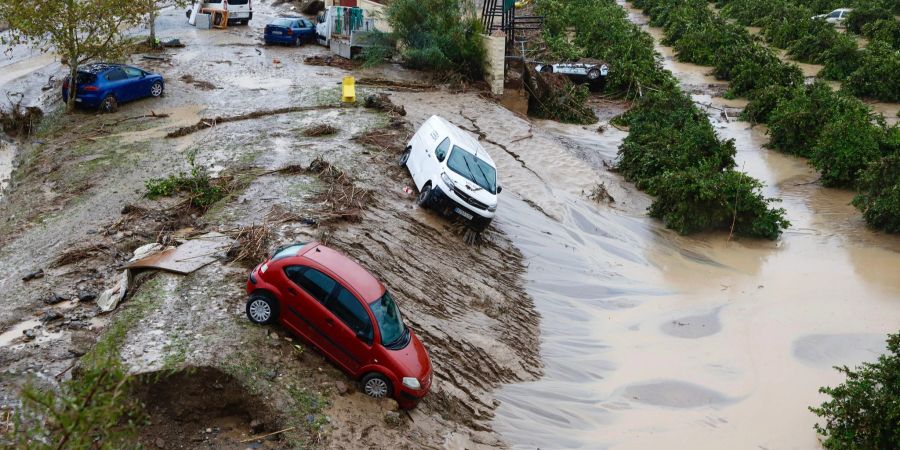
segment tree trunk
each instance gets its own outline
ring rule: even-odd
[[[76,58],[70,56],[69,63],[69,87],[68,98],[66,106],[66,112],[73,112],[75,108],[76,82],[77,84],[77,67]]]
[[[151,46],[156,47],[157,43],[156,36],[156,30],[155,23],[157,16],[157,12],[155,9],[149,13],[148,20],[150,35],[149,39]]]

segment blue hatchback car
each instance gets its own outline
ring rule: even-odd
[[[309,20],[302,18],[277,18],[265,27],[264,38],[266,44],[278,43],[299,46],[302,42],[314,40],[316,37],[315,25]]]
[[[77,105],[92,108],[97,108],[103,112],[113,112],[117,110],[119,104],[146,97],[160,97],[164,91],[164,81],[162,75],[151,73],[135,67],[119,64],[95,63],[80,67],[77,71],[75,101]],[[69,86],[70,81],[67,76],[63,83],[62,94],[64,102],[68,102]]]

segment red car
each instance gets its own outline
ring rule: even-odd
[[[412,409],[427,394],[432,381],[432,370],[428,353],[412,331],[402,321],[399,308],[382,283],[365,269],[342,254],[317,242],[294,244],[279,248],[271,257],[251,271],[247,285],[248,299],[246,309],[247,317],[256,324],[278,323],[310,342],[335,363],[355,378],[360,379],[365,393],[375,398],[394,397],[403,409]]]

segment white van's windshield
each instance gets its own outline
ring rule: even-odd
[[[489,164],[478,158],[473,154],[466,150],[454,145],[448,158],[447,166],[453,171],[478,185],[492,194],[496,194],[496,170]]]

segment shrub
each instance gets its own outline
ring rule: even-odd
[[[866,24],[862,29],[862,34],[871,41],[879,40],[888,43],[895,49],[900,48],[900,22],[892,18],[890,19],[885,19]]]
[[[864,218],[869,226],[891,233],[900,233],[900,152],[896,152],[871,163],[860,174],[857,186],[859,193],[853,200],[853,205],[862,211]]]
[[[770,140],[768,145],[783,152],[802,156],[809,157],[824,124],[831,120],[838,101],[843,97],[833,92],[829,86],[821,82],[817,82],[795,93],[792,97],[778,103],[768,116]]]
[[[775,11],[764,20],[762,33],[768,43],[779,48],[787,48],[794,42],[810,34],[810,29],[815,26],[814,21],[810,18],[813,14],[811,10],[802,6],[791,3],[784,3],[782,7],[777,11]]]
[[[410,68],[455,73],[471,80],[482,80],[485,65],[486,51],[482,37],[483,25],[471,9],[464,11],[460,0],[394,0],[387,8],[387,18],[399,40],[405,45],[401,55]]]
[[[696,107],[690,97],[678,91],[652,93],[644,97],[639,104],[623,117],[629,126],[629,133],[620,148],[617,169],[632,183],[654,195],[654,179],[667,172],[681,171],[693,168],[702,168],[710,173],[732,168],[734,164],[733,157],[736,151],[732,141],[723,142],[718,139],[705,114]]]
[[[765,198],[760,192],[763,183],[743,173],[731,170],[709,173],[701,169],[694,169],[686,171],[665,173],[657,179],[654,190],[657,196],[650,208],[650,215],[660,219],[669,227],[682,234],[711,230],[728,230],[732,228],[735,234],[750,237],[776,239],[789,223],[784,217],[785,212],[782,208],[774,209],[768,206],[774,199]]]
[[[737,0],[730,1],[722,7],[721,12],[724,16],[734,19],[740,24],[746,26],[763,26],[767,18],[787,4],[784,0]]]
[[[798,61],[817,64],[822,62],[825,52],[829,50],[837,44],[842,39],[845,41],[851,38],[838,32],[833,25],[821,20],[812,20],[806,19],[809,23],[808,29],[804,35],[791,43],[787,48],[788,53]]]
[[[148,180],[145,184],[148,198],[168,197],[183,192],[189,194],[189,202],[192,206],[200,208],[207,208],[226,196],[226,189],[214,184],[205,168],[195,164],[195,153],[191,152],[188,156],[188,160],[191,167],[190,175],[182,172],[176,175],[171,175],[166,178],[157,178]]]
[[[825,51],[821,56],[821,61],[825,63],[823,69],[819,72],[818,76],[828,79],[835,80],[843,80],[847,77],[860,66],[861,54],[857,47],[855,40],[843,34],[834,44],[831,48]]]
[[[860,65],[847,79],[843,86],[844,89],[856,96],[872,98],[888,102],[900,102],[900,50],[893,49],[889,44],[882,41],[873,41],[866,48],[861,50]]]
[[[825,124],[811,153],[810,162],[821,174],[821,183],[826,186],[852,187],[857,177],[858,172],[866,167],[869,162],[876,160],[881,156],[880,143],[883,139],[883,126],[876,125],[868,114],[860,114],[855,111],[851,111],[840,115]]]
[[[741,114],[741,118],[752,123],[766,123],[770,121],[770,114],[780,102],[790,99],[798,92],[802,92],[802,89],[795,86],[773,86],[766,88],[753,91],[748,94],[750,101]]]
[[[730,80],[729,93],[734,96],[740,96],[755,91],[773,86],[797,86],[802,85],[803,81],[802,73],[797,66],[780,61],[770,50],[756,43],[744,46],[727,47],[719,50],[713,74],[719,79]]]
[[[818,407],[810,407],[811,411],[825,420],[824,426],[816,423],[815,430],[824,437],[823,446],[828,449],[893,449],[900,448],[900,379],[900,333],[887,336],[887,353],[882,355],[873,363],[865,363],[853,369],[845,366],[835,368],[847,377],[845,382],[835,387],[823,387],[818,390],[832,399],[825,402]]]
[[[862,2],[861,4],[856,6],[850,13],[845,21],[845,25],[848,31],[861,35],[862,30],[865,25],[875,21],[885,19],[894,20],[893,14],[889,11],[878,5],[866,2]]]

